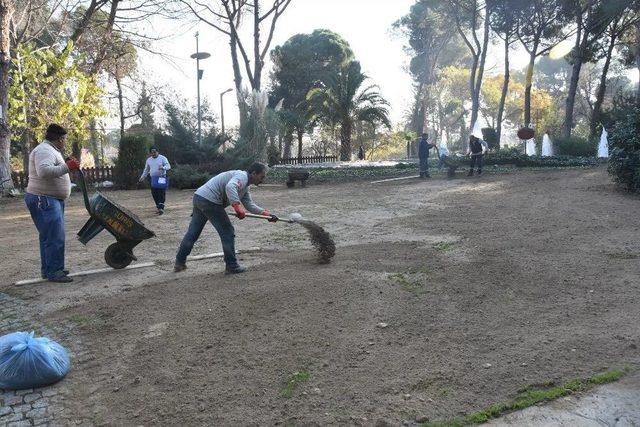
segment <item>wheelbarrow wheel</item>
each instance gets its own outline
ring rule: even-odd
[[[107,264],[111,267],[115,269],[122,269],[128,266],[135,258],[125,249],[118,243],[113,243],[106,249],[105,254],[105,260]]]

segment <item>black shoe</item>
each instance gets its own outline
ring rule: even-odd
[[[163,209],[158,209],[157,212],[158,215],[163,215],[164,211]]]
[[[482,170],[478,170],[477,173],[478,176],[482,175]]]
[[[469,171],[467,175],[468,177],[472,177],[473,175],[473,170],[472,170],[470,171]]]
[[[54,278],[48,279],[49,282],[64,283],[74,282],[73,281],[74,279],[73,278],[66,275],[62,275]]]
[[[225,268],[225,274],[239,274],[244,272],[247,271],[247,268],[243,266],[239,265],[237,266],[232,268],[228,267]]]
[[[187,268],[186,264],[183,264],[175,263],[174,268],[174,272],[177,273],[186,270]]]
[[[69,270],[63,269],[65,270],[62,270],[63,275],[65,275],[65,276],[69,274]],[[41,277],[44,279],[48,278],[47,277],[45,274],[41,273]]]

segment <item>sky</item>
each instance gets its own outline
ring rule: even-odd
[[[370,78],[369,83],[378,84],[381,93],[390,103],[391,120],[395,125],[402,122],[412,102],[412,81],[407,69],[409,58],[403,49],[404,39],[392,30],[393,23],[408,12],[415,0],[294,0],[278,21],[271,48],[282,44],[292,36],[299,33],[309,33],[320,28],[331,30],[341,35],[351,46],[357,60],[361,62],[363,70]],[[189,56],[196,51],[195,32],[199,32],[199,50],[209,52],[212,56],[200,63],[204,73],[201,83],[201,96],[208,99],[215,114],[220,115],[220,93],[234,86],[227,36],[202,23],[165,20],[154,25],[156,34],[172,35],[157,42],[152,46],[172,59],[168,61],[159,56],[142,53],[140,57],[140,70],[146,81],[163,88],[171,88],[189,104],[196,105],[197,94],[196,63]],[[502,45],[492,45],[487,56],[486,75],[502,73],[503,62]],[[227,129],[238,124],[237,104],[233,93],[224,96],[224,116]],[[521,47],[512,52],[510,60],[512,69],[520,69],[526,66],[527,56]],[[263,75],[263,87],[267,86],[270,63],[267,55],[266,71]],[[244,39],[251,40],[251,35],[247,33]],[[630,74],[631,78],[637,81],[638,77]]]
[[[392,34],[392,24],[407,12],[415,0],[294,0],[278,21],[271,48],[282,44],[292,36],[299,33],[309,33],[320,28],[332,30],[347,40],[366,74],[371,78],[370,82],[379,86],[382,94],[391,103],[391,118],[394,123],[400,122],[411,103],[411,76],[404,70],[409,60],[402,48],[404,40]],[[156,42],[155,47],[172,58],[173,65],[157,56],[141,55],[141,69],[152,83],[163,86],[173,86],[180,95],[196,104],[196,62],[188,56],[196,51],[195,34],[198,30],[200,50],[211,53],[212,57],[200,62],[204,73],[201,83],[201,96],[208,98],[215,113],[219,115],[220,106],[219,93],[234,86],[227,36],[204,24],[181,26],[168,31],[180,33],[172,38]],[[231,93],[224,96],[225,127],[237,125],[238,121],[236,98]],[[268,81],[268,72],[263,77],[263,87]]]

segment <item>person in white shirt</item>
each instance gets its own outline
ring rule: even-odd
[[[166,196],[166,190],[168,187],[167,171],[171,169],[171,167],[166,157],[159,154],[158,150],[154,145],[150,149],[151,156],[146,160],[145,167],[139,180],[141,183],[149,174],[151,182],[151,191],[153,199],[156,205],[158,215],[162,215],[164,212]]]
[[[445,141],[441,141],[441,142],[438,148],[438,154],[439,158],[438,169],[441,169],[444,165],[445,167],[445,158],[449,155],[449,151],[447,145]]]
[[[68,276],[69,271],[65,267],[65,239],[64,216],[65,200],[70,196],[71,186],[69,171],[79,170],[79,162],[74,158],[65,159],[62,153],[65,145],[67,131],[58,124],[50,124],[46,131],[45,140],[33,149],[29,156],[29,179],[24,200],[39,234],[39,243],[41,263],[41,276],[49,281],[66,283],[74,280]]]

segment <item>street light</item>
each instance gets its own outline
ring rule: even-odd
[[[221,123],[221,132],[223,140],[223,153],[225,152],[226,148],[226,140],[224,122],[224,114],[223,99],[223,95],[234,90],[231,88],[228,89],[220,93],[220,101]]]
[[[197,32],[195,33],[196,43],[196,53],[192,54],[190,58],[196,59],[197,71],[197,110],[198,132],[198,144],[202,146],[201,123],[201,114],[200,91],[200,81],[202,78],[204,70],[201,70],[199,64],[200,60],[208,58],[211,56],[208,52],[199,52],[199,39],[198,41],[199,33]]]

